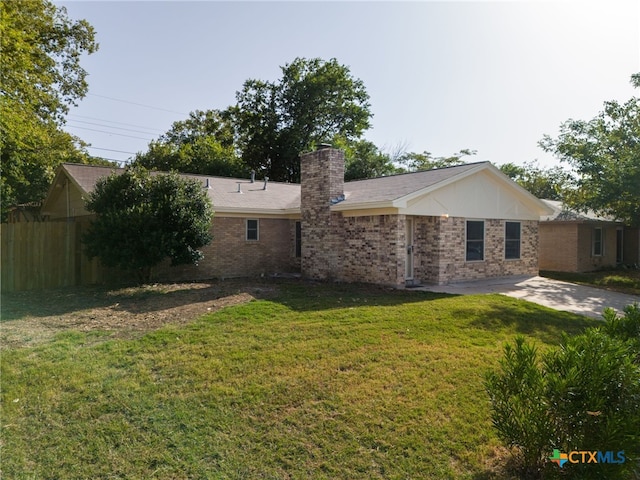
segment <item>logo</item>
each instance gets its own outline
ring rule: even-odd
[[[572,451],[568,453],[561,453],[559,449],[554,449],[553,455],[549,457],[549,460],[557,464],[561,468],[568,462],[572,464],[576,464],[580,463],[587,464],[591,463],[610,464],[620,464],[625,462],[625,458],[624,451],[620,451],[616,452],[612,451]]]

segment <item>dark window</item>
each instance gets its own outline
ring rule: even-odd
[[[250,240],[257,241],[259,238],[259,225],[257,219],[248,219],[246,222],[246,240]]]
[[[484,221],[466,221],[466,261],[477,261],[484,260]]]
[[[296,258],[302,257],[301,256],[301,222],[297,221],[295,225],[295,254]]]
[[[506,222],[505,227],[505,259],[520,259],[521,234],[521,226],[520,222]]]
[[[603,256],[603,241],[602,228],[594,228],[593,233],[593,256]]]

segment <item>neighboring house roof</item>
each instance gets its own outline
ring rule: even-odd
[[[605,222],[609,223],[616,222],[616,219],[612,217],[599,215],[592,211],[583,212],[579,212],[570,209],[560,201],[557,201],[544,199],[541,201],[546,204],[553,210],[553,214],[541,216],[540,220],[543,221],[568,222]]]
[[[412,215],[446,215],[488,218],[537,218],[541,215],[552,213],[550,208],[507,177],[488,161],[344,183],[344,198],[336,199],[331,208],[336,211],[355,212],[370,209],[392,209],[397,213]],[[300,215],[301,185],[269,181],[265,190],[263,180],[257,180],[253,183],[248,179],[217,177],[203,175],[181,174],[181,176],[198,180],[206,188],[216,213],[280,215]],[[66,163],[61,165],[43,206],[43,213],[49,209],[57,197],[52,193],[68,179],[75,186],[83,197],[92,192],[98,179],[113,173],[121,173],[125,170],[121,168]],[[242,192],[238,194],[238,184]]]

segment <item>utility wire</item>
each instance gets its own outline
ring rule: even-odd
[[[68,125],[68,127],[73,128],[86,130],[103,133],[131,138],[144,140],[149,141],[153,140],[151,139],[129,135],[118,133],[101,130],[93,129],[91,128]]]
[[[112,126],[99,123],[85,121],[79,120],[70,119],[69,121],[72,122],[80,123],[98,126],[108,128],[139,133],[147,134],[151,134],[151,132],[141,131],[143,130],[137,130],[121,127]]]
[[[110,100],[124,103],[138,106],[168,112],[183,115],[188,115],[188,114],[158,107],[148,105],[130,101],[102,95],[89,93],[86,95],[98,97]]]
[[[96,120],[100,122],[113,123],[121,125],[125,125],[150,130],[157,132],[164,133],[163,130],[158,129],[139,125],[122,122],[114,121],[95,117],[87,116],[76,114],[69,114],[69,116],[77,117],[92,120]],[[75,121],[79,122],[79,120],[69,119],[69,121]]]
[[[90,146],[85,147],[88,148],[95,149],[99,150],[108,151],[119,153],[122,153],[136,155],[136,153],[134,152],[123,151],[119,150],[105,148]]]

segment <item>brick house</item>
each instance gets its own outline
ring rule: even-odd
[[[612,268],[622,264],[637,264],[640,251],[639,243],[640,237],[640,229],[628,227],[612,218],[600,216],[592,212],[580,213],[568,209],[560,201],[542,200],[553,209],[553,214],[541,216],[540,226],[540,270],[572,272],[585,272],[605,268]]]
[[[184,175],[201,181],[213,203],[215,212],[212,228],[214,241],[203,249],[205,257],[198,267],[165,267],[158,272],[159,279],[177,280],[266,275],[279,272],[299,272],[306,278],[382,284],[400,286],[413,283],[447,283],[457,281],[515,275],[536,275],[538,271],[538,225],[540,216],[551,213],[549,207],[523,189],[488,162],[484,162],[360,181],[344,182],[344,157],[342,151],[325,147],[301,157],[301,185],[256,180]],[[105,167],[65,164],[59,169],[43,206],[43,212],[51,220],[87,219],[82,197],[92,190],[97,180],[115,169]]]

